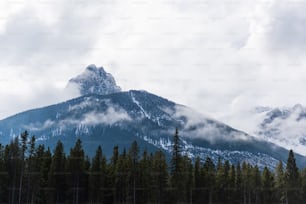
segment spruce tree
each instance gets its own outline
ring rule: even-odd
[[[299,201],[300,180],[299,175],[299,170],[296,164],[295,157],[294,159],[294,154],[292,150],[290,150],[289,153],[286,167],[285,178],[285,185],[287,193],[287,199],[286,203],[298,203]]]
[[[54,151],[54,153],[52,157],[52,161],[49,173],[49,186],[52,190],[52,194],[51,195],[53,202],[57,203],[61,203],[65,202],[65,194],[67,186],[66,181],[66,174],[65,170],[66,164],[66,158],[65,156],[63,143],[60,141],[58,141]]]
[[[129,180],[130,189],[132,190],[130,196],[132,199],[132,203],[134,204],[136,203],[136,199],[137,181],[138,170],[139,160],[139,149],[138,145],[136,141],[134,141],[130,147],[128,156],[130,163],[130,172],[129,170],[130,176],[129,174],[130,182]]]
[[[50,189],[48,188],[49,178],[49,173],[52,160],[51,153],[50,149],[48,147],[47,150],[43,152],[43,154],[39,157],[41,158],[40,175],[40,189],[38,199],[39,197],[39,202],[37,203],[51,203],[50,200],[51,200],[50,193]],[[44,148],[41,149],[44,150]]]
[[[251,168],[251,183],[252,195],[252,199],[254,203],[260,203],[261,197],[260,192],[261,194],[261,176],[260,171],[258,167],[259,166],[254,166],[256,167]]]
[[[184,195],[181,191],[184,189],[182,178],[182,173],[183,175],[182,168],[182,160],[181,151],[182,153],[180,141],[178,130],[176,127],[175,133],[173,139],[172,153],[171,162],[171,175],[172,199],[177,202],[182,202]]]
[[[68,171],[71,175],[69,181],[69,186],[71,190],[71,199],[73,204],[76,204],[84,202],[84,194],[86,194],[84,187],[85,162],[85,158],[84,151],[82,147],[82,143],[80,139],[78,139],[75,144],[75,146],[71,149],[70,150],[70,154],[68,158]]]
[[[197,157],[194,163],[194,183],[193,196],[193,200],[196,204],[197,203],[201,202],[201,198],[203,194],[202,192],[203,190],[203,176],[201,171],[202,169],[201,162],[199,157]]]
[[[216,189],[215,190],[216,182],[216,168],[211,158],[209,157],[207,157],[203,166],[202,172],[203,178],[203,182],[202,186],[203,186],[202,196],[203,202],[206,203],[212,204],[215,198],[214,197],[215,194],[214,193]],[[219,165],[220,167],[220,164]]]
[[[273,175],[269,170],[267,167],[265,167],[262,173],[262,197],[263,203],[273,203],[274,199],[273,194],[274,196],[274,180]]]
[[[117,197],[117,192],[116,188],[117,184],[117,165],[119,158],[119,150],[118,146],[114,146],[113,148],[113,152],[109,163],[106,168],[106,172],[107,176],[106,177],[108,178],[105,182],[106,187],[109,187],[104,189],[105,195],[105,202],[108,203],[114,203],[118,202]]]
[[[102,149],[100,145],[99,145],[96,151],[95,155],[92,160],[92,163],[90,173],[90,201],[93,202],[101,202],[99,196],[101,192],[100,191],[101,173],[102,152]]]
[[[282,203],[284,203],[286,199],[285,182],[285,175],[284,171],[283,162],[281,161],[280,160],[275,170],[275,193],[276,201]]]
[[[306,201],[306,168],[302,170],[301,175],[301,180],[302,184],[301,189],[301,199],[302,201]]]
[[[243,195],[242,184],[243,180],[242,182],[242,173],[240,164],[239,162],[236,166],[236,176],[235,189],[236,193],[235,191],[235,196],[234,203],[242,203],[243,199]]]

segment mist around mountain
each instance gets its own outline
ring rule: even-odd
[[[259,139],[199,113],[195,110],[145,91],[132,90],[123,92],[116,83],[113,77],[102,68],[98,68],[94,65],[89,65],[82,74],[70,80],[67,87],[73,85],[79,89],[81,96],[68,101],[49,106],[22,112],[0,121],[0,142],[5,145],[25,130],[36,136],[38,143],[54,148],[58,140],[62,141],[67,152],[79,138],[83,141],[84,147],[89,156],[93,156],[98,145],[102,146],[105,155],[109,158],[113,151],[112,147],[117,145],[123,149],[128,147],[132,141],[137,141],[140,147],[151,152],[162,150],[169,158],[171,154],[172,141],[175,128],[180,132],[183,153],[193,160],[198,157],[203,161],[208,157],[216,161],[220,158],[234,164],[244,161],[262,169],[266,166],[271,169],[276,167],[280,159],[285,163],[288,154],[288,150],[272,143]],[[306,165],[306,158],[297,153],[296,158],[299,166]]]
[[[291,107],[278,107],[274,108],[268,107],[259,107],[255,109],[254,114],[257,119],[257,124],[255,124],[254,133],[259,137],[266,140],[287,148],[290,148],[301,154],[306,155],[306,108],[300,104],[297,104]]]

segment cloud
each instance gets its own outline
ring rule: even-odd
[[[299,105],[292,108],[284,107],[278,110],[286,114],[275,118],[269,123],[265,121],[271,117],[271,115],[278,109],[273,109],[259,113],[257,113],[257,117],[261,119],[258,122],[253,124],[255,128],[254,129],[254,134],[261,138],[272,142],[289,149],[293,149],[297,152],[301,154],[306,155],[305,144],[305,140],[306,136],[305,131],[306,125],[306,121],[303,117],[305,111],[303,107]],[[264,123],[264,127],[261,126],[262,123]]]
[[[123,121],[130,121],[131,119],[127,112],[123,109],[122,108],[115,105],[110,105],[108,102],[108,107],[105,111],[101,112],[97,111],[90,111],[86,113],[84,113],[80,119],[73,119],[73,118],[61,120],[60,123],[62,128],[66,128],[66,126],[73,125],[81,125],[94,126],[102,124],[107,125],[112,125],[118,122]],[[86,107],[89,103],[88,102],[84,102],[77,106],[69,107],[69,111],[77,111],[77,109],[82,109]]]
[[[245,133],[232,130],[224,124],[220,122],[210,118],[209,116],[205,116],[189,108],[182,106],[176,106],[175,111],[173,115],[177,120],[180,120],[183,126],[182,135],[194,138],[198,138],[206,140],[212,143],[215,143],[219,141],[241,141],[250,140],[251,138],[247,135]]]
[[[44,130],[50,128],[54,125],[55,122],[51,120],[46,120],[42,125],[40,122],[32,123],[28,125],[24,125],[24,129],[31,131],[39,131]]]
[[[88,108],[91,108],[96,107],[101,105],[99,104],[105,104],[110,107],[117,107],[115,108],[121,110],[120,108],[116,106],[111,103],[111,100],[107,99],[103,99],[91,100],[93,99],[89,96],[90,97],[85,97],[81,103],[74,105],[69,105],[68,110],[70,112],[76,111]]]
[[[121,121],[130,121],[131,119],[128,114],[127,112],[122,109],[116,109],[112,107],[110,107],[105,111],[107,112],[103,113],[91,112],[86,114],[81,122],[81,124],[90,125],[95,125],[104,124],[111,125]]]
[[[0,117],[3,118],[20,111],[36,107],[48,105],[72,98],[78,95],[73,89],[62,91],[69,79],[81,72],[90,61],[88,58],[89,53],[95,49],[95,44],[99,37],[99,30],[101,24],[106,20],[109,9],[105,8],[99,0],[87,2],[91,4],[88,7],[80,2],[77,3],[69,1],[43,1],[34,3],[20,1],[7,5],[0,4],[0,8],[2,16],[0,27],[0,55],[1,59],[0,66],[0,95],[10,101],[17,101],[12,103],[8,103],[4,101],[0,102],[0,106],[2,107]],[[6,8],[10,8],[8,13]]]
[[[79,95],[73,91],[62,95],[61,90],[65,87],[69,79],[81,73],[86,65],[94,63],[102,66],[116,78],[118,84],[125,90],[134,89],[143,89],[185,105],[245,131],[252,129],[252,123],[256,121],[248,111],[257,105],[272,106],[281,106],[299,103],[306,104],[304,89],[306,85],[305,54],[305,2],[286,0],[279,2],[273,0],[261,1],[240,0],[236,1],[151,1],[107,1],[91,0],[87,2],[51,1],[31,2],[19,1],[8,9],[6,3],[0,3],[1,14],[5,15],[0,22],[0,95],[4,100],[0,100],[0,117],[2,118],[26,109],[52,104]]]
[[[48,129],[52,130],[52,127],[59,126],[59,129],[53,131],[61,130],[72,127],[83,128],[87,128],[88,126],[105,125],[113,125],[119,122],[124,121],[130,121],[131,119],[127,112],[123,109],[117,106],[108,104],[108,107],[105,112],[91,111],[83,114],[80,119],[74,118],[66,118],[54,121],[49,119],[42,123],[41,122],[37,122],[22,126],[26,129],[30,131],[42,131]],[[84,102],[77,106],[69,107],[69,111],[76,111],[79,109],[83,109],[90,103]]]
[[[262,46],[264,46],[270,54],[280,54],[287,58],[291,58],[300,57],[305,51],[306,44],[305,41],[306,28],[305,30],[306,16],[304,12],[306,6],[306,2],[302,1],[295,2],[289,0],[285,0],[280,2],[276,1],[267,1],[267,4],[262,4],[257,6],[257,10],[254,14],[251,24],[254,30],[253,34],[255,38],[262,38]]]

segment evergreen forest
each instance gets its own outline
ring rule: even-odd
[[[18,204],[23,203],[70,203],[74,204],[89,203],[131,203],[135,204],[152,203],[178,203],[225,204],[259,204],[288,203],[297,204],[306,202],[306,169],[299,169],[296,164],[293,151],[289,150],[288,159],[285,164],[280,161],[276,169],[260,169],[245,162],[231,164],[227,161],[219,160],[215,163],[210,157],[192,160],[182,153],[179,134],[176,129],[173,139],[172,155],[169,160],[161,150],[152,153],[141,151],[136,141],[131,143],[129,149],[119,149],[118,146],[113,147],[113,153],[110,159],[106,158],[101,147],[97,147],[95,157],[89,158],[84,151],[81,140],[77,140],[74,146],[70,149],[69,154],[65,154],[64,145],[59,141],[53,151],[41,144],[36,144],[35,136],[30,137],[27,130],[13,140],[6,146],[0,145],[0,203]]]

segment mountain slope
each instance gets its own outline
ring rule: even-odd
[[[306,156],[306,108],[299,104],[292,107],[274,108],[257,108],[256,115],[257,113],[258,123],[255,129],[255,134],[264,139],[275,143],[281,146],[288,147],[292,148],[293,150],[302,154]]]
[[[175,127],[178,127],[182,140],[183,152],[192,158],[199,156],[204,160],[208,155],[217,161],[218,158],[227,159],[233,163],[246,161],[252,164],[262,167],[266,165],[272,168],[276,166],[278,160],[286,161],[288,151],[273,144],[259,140],[224,124],[197,113],[189,108],[144,91],[130,91],[126,92],[121,92],[105,95],[92,94],[84,96],[62,103],[38,109],[31,110],[10,117],[0,121],[0,143],[8,143],[10,139],[27,129],[31,134],[35,134],[39,142],[47,145],[53,148],[59,138],[65,144],[66,152],[74,143],[76,138],[80,138],[83,142],[86,152],[92,155],[100,143],[102,145],[104,153],[110,158],[113,146],[118,145],[121,149],[129,147],[132,141],[136,140],[141,147],[153,151],[160,148],[170,155],[172,139]],[[297,154],[297,160],[300,165],[305,165],[305,158]]]

